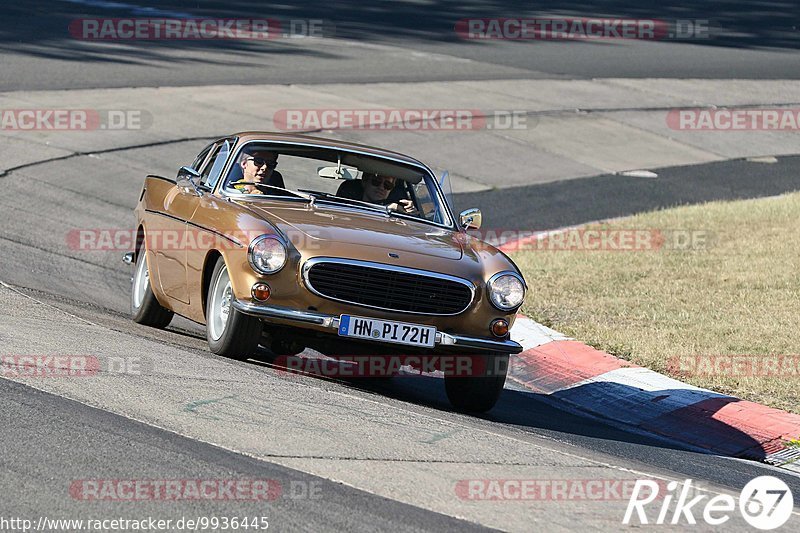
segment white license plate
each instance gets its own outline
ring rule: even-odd
[[[417,346],[431,347],[435,346],[436,327],[428,326],[347,315],[340,315],[338,334],[341,336],[359,338],[385,342]]]

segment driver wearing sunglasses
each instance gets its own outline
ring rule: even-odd
[[[361,200],[367,202],[382,205],[386,205],[390,210],[406,214],[416,214],[417,212],[411,199],[402,199],[390,203],[388,199],[390,193],[395,187],[397,179],[391,176],[383,176],[365,173],[362,178],[363,194]]]
[[[247,194],[262,194],[269,193],[269,188],[259,189],[258,184],[270,185],[276,187],[285,188],[284,181],[282,175],[276,171],[278,155],[277,153],[266,151],[258,151],[251,154],[247,154],[240,164],[243,172],[243,176],[240,182],[249,182],[236,185],[234,185],[235,188]]]

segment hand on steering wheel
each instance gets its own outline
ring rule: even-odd
[[[411,199],[402,199],[388,205],[389,210],[405,214],[413,215],[418,214],[418,212]]]

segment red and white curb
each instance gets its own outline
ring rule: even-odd
[[[524,352],[512,357],[508,383],[545,396],[567,410],[591,415],[698,449],[727,456],[758,460],[799,470],[800,448],[786,446],[787,441],[800,438],[800,416],[687,384],[620,359],[565,336],[522,315],[518,315],[511,331],[512,338],[523,346]]]

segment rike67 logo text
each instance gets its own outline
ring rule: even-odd
[[[714,526],[719,526],[728,522],[737,510],[737,504],[733,495],[719,494],[712,496],[705,494],[696,495],[691,479],[687,479],[679,490],[679,483],[675,481],[669,482],[666,487],[666,494],[659,494],[659,485],[651,480],[637,480],[623,519],[623,524],[636,524],[637,518],[639,524],[696,524],[700,515],[705,523]],[[760,476],[747,483],[740,493],[738,504],[738,511],[749,525],[760,530],[772,530],[784,525],[789,519],[792,513],[794,503],[791,491],[784,481],[772,476]],[[659,503],[647,509],[645,508],[658,499]],[[654,520],[653,513],[657,509],[658,513]]]

